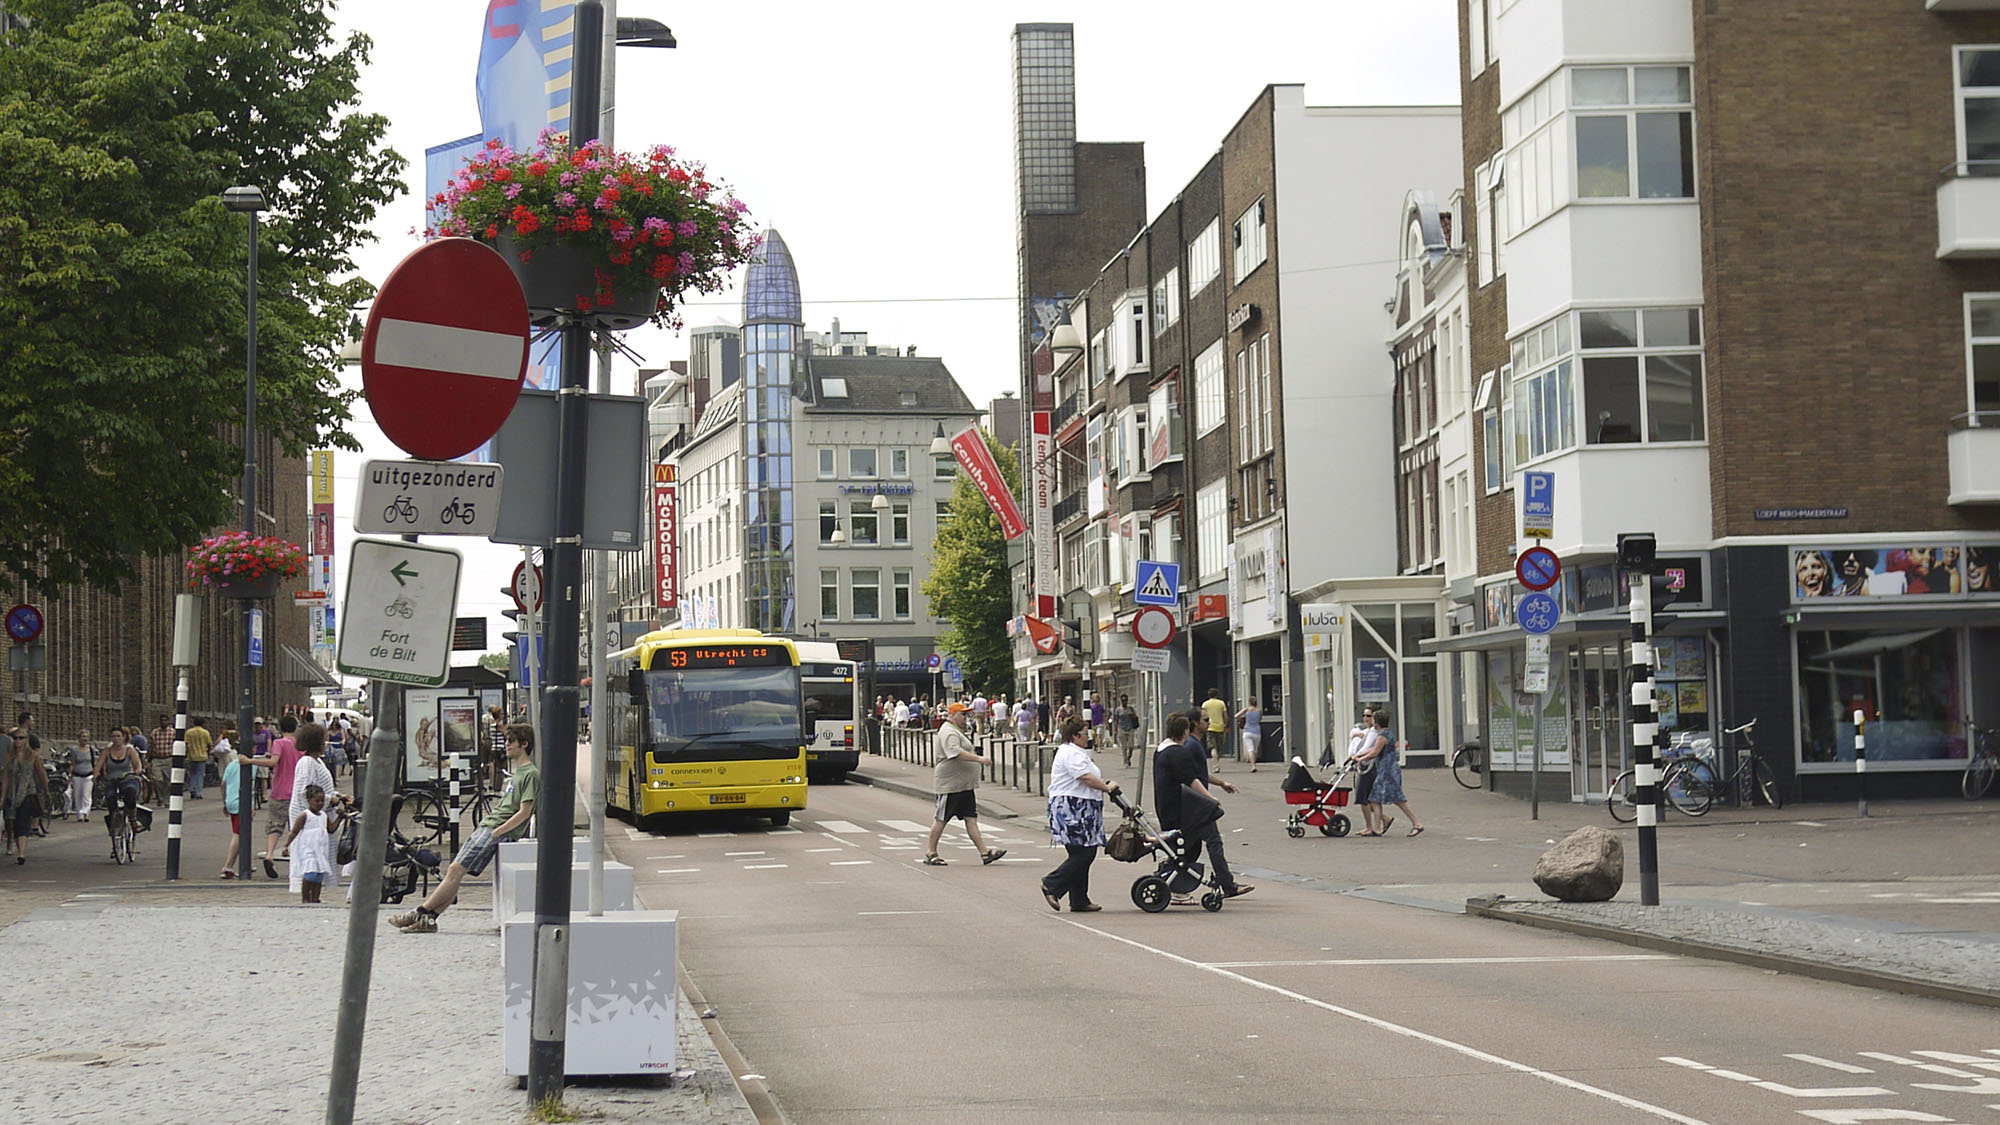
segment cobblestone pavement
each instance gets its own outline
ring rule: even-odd
[[[11,1120],[47,1122],[199,1121],[206,1125],[323,1119],[347,918],[344,906],[133,904],[129,895],[84,896],[35,912],[0,933],[0,993],[15,999],[16,1016],[0,1027],[0,1107]],[[378,939],[355,1120],[388,1125],[515,1122],[526,1119],[526,1095],[501,1067],[499,938],[487,909],[469,898],[432,935],[406,936],[386,927]],[[698,1019],[681,999],[679,1073],[669,1085],[647,1080],[570,1086],[565,1104],[597,1122],[746,1122],[754,1119]]]

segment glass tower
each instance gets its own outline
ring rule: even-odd
[[[772,634],[795,631],[792,403],[794,388],[805,380],[803,321],[798,277],[789,250],[777,231],[770,229],[750,261],[745,278],[743,318],[744,559],[743,574],[744,626]]]

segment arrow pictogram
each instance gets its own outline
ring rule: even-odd
[[[389,573],[396,578],[399,586],[407,585],[407,578],[419,577],[419,572],[409,569],[408,560],[399,560],[391,569]]]

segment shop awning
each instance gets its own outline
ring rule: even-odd
[[[1905,607],[1874,600],[1863,604],[1838,607],[1797,607],[1789,611],[1796,615],[1794,623],[1803,630],[1855,631],[1911,631],[1959,627],[2000,627],[2000,605],[1958,603]],[[1862,599],[1829,599],[1853,602]]]
[[[1849,657],[1870,656],[1903,648],[1941,632],[1942,628],[1870,635],[1859,641],[1838,647],[1824,652],[1811,654],[1809,658],[1818,661],[1836,660]]]
[[[288,684],[302,684],[313,687],[325,687],[338,688],[342,686],[339,680],[331,675],[308,653],[288,644],[279,643],[281,681]]]
[[[1420,653],[1430,654],[1497,649],[1521,643],[1524,634],[1519,626],[1509,626],[1446,638],[1423,639],[1420,643]],[[1629,634],[1631,623],[1628,615],[1623,611],[1566,618],[1560,621],[1550,635],[1554,641],[1580,637],[1596,639]],[[1671,635],[1695,633],[1723,622],[1727,614],[1718,610],[1690,611],[1676,614],[1669,610],[1663,615],[1671,619],[1659,635]]]

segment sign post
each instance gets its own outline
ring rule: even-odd
[[[1527,660],[1524,670],[1523,694],[1532,699],[1529,728],[1531,747],[1531,770],[1530,793],[1531,820],[1539,820],[1539,779],[1543,762],[1543,743],[1541,727],[1548,689],[1549,634],[1560,619],[1560,603],[1548,593],[1537,591],[1523,596],[1516,606],[1516,620],[1526,636]]]

